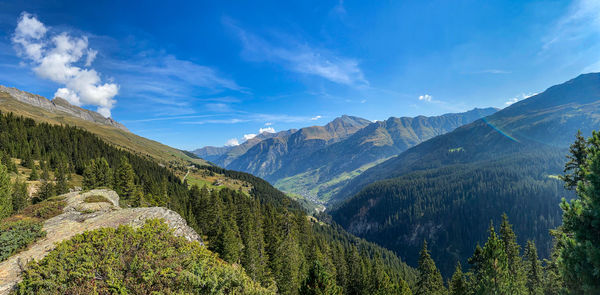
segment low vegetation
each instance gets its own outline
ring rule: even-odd
[[[98,203],[102,202],[111,203],[108,199],[103,196],[99,195],[93,195],[85,198],[84,201],[86,203]]]
[[[27,218],[15,221],[3,221],[0,224],[0,262],[5,260],[9,257],[25,248],[39,238],[45,236],[45,232],[42,231],[42,223],[33,219]]]
[[[241,267],[229,265],[197,242],[190,242],[182,237],[175,237],[167,225],[159,220],[150,220],[141,228],[136,230],[128,226],[122,226],[116,229],[105,228],[78,235],[67,241],[61,243],[41,261],[30,263],[24,272],[22,281],[16,289],[15,294],[87,294],[91,292],[98,294],[275,294],[273,290],[264,289],[250,279]]]

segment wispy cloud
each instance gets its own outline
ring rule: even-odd
[[[354,86],[365,86],[369,84],[359,66],[358,60],[337,55],[329,50],[312,46],[304,42],[297,41],[292,38],[279,36],[275,42],[268,41],[264,38],[240,28],[232,19],[224,18],[223,23],[228,27],[232,29],[240,40],[243,47],[242,56],[249,61],[262,62],[271,62],[280,64],[289,70],[298,73],[317,76],[339,84]]]
[[[238,146],[239,144],[239,142],[237,138],[231,138],[233,139],[229,139],[225,144],[225,146]]]
[[[560,18],[551,30],[549,35],[545,36],[543,41],[542,52],[546,51],[559,44],[565,42],[571,42],[575,40],[587,38],[592,35],[600,35],[600,1],[594,0],[577,0],[572,2],[564,16]]]
[[[315,121],[320,119],[321,118],[323,117],[319,115],[314,117],[313,117],[309,120]]]
[[[481,74],[495,74],[499,75],[504,74],[509,74],[513,72],[505,70],[499,69],[485,69],[476,72],[474,73]]]
[[[60,84],[64,86],[56,91],[54,96],[63,98],[76,106],[89,105],[96,106],[99,113],[108,118],[111,114],[111,110],[116,102],[114,98],[119,91],[119,86],[114,83],[102,83],[100,75],[96,70],[89,68],[99,52],[88,47],[88,38],[84,36],[72,36],[65,32],[58,32],[49,28],[36,17],[24,11],[18,20],[16,28],[12,37],[12,41],[19,56],[26,60],[36,74],[40,77]]]

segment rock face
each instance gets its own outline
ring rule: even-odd
[[[0,85],[0,92],[6,92],[18,101],[42,108],[53,113],[64,113],[92,122],[115,127],[123,130],[128,131],[126,127],[110,118],[106,118],[98,113],[75,106],[71,104],[63,98],[57,97],[52,100],[50,100],[44,97],[26,92],[15,88],[7,87]]]
[[[184,237],[190,241],[198,241],[202,243],[200,236],[193,230],[179,214],[166,208],[159,207],[122,209],[118,206],[120,197],[112,190],[102,190],[93,190],[85,193],[75,192],[63,195],[66,205],[62,214],[45,221],[43,229],[46,233],[46,237],[31,245],[28,249],[13,256],[0,264],[0,295],[7,294],[20,280],[20,274],[23,267],[31,260],[40,260],[56,247],[57,243],[67,240],[76,235],[88,231],[106,227],[116,228],[121,225],[129,225],[133,227],[141,227],[147,219],[163,219],[174,231],[174,235]],[[104,202],[86,203],[85,199],[91,196],[101,196],[110,202]]]

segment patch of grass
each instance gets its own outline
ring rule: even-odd
[[[61,214],[63,209],[67,203],[61,199],[56,198],[54,199],[50,199],[43,202],[26,207],[21,213],[8,218],[6,218],[10,221],[14,221],[22,219],[30,218],[35,219],[39,221],[43,221],[51,218]]]
[[[34,219],[28,218],[27,218],[16,221],[5,221],[4,219],[0,225],[0,262],[5,260],[9,257],[26,248],[38,238],[45,236],[45,232],[42,229],[42,223]]]
[[[101,202],[112,203],[106,197],[99,195],[93,195],[85,198],[84,201],[86,203],[97,203]]]

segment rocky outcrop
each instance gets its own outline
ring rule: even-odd
[[[0,85],[0,92],[4,92],[7,93],[18,101],[32,105],[54,113],[63,113],[92,122],[104,125],[115,127],[123,130],[128,131],[126,127],[110,118],[105,117],[96,112],[78,107],[71,104],[63,98],[57,97],[52,100],[46,98],[39,95],[32,94],[15,88],[7,87]]]
[[[133,227],[140,227],[149,219],[163,219],[174,231],[174,235],[184,237],[188,240],[202,242],[200,237],[186,222],[180,215],[173,211],[163,207],[133,208],[123,209],[119,207],[119,196],[112,190],[93,190],[85,193],[74,192],[63,195],[66,205],[62,214],[45,221],[43,229],[46,233],[46,237],[36,242],[26,250],[15,255],[0,264],[0,295],[9,293],[12,288],[20,281],[20,273],[28,261],[43,259],[57,244],[83,232],[108,227],[115,228],[121,225],[129,225]],[[102,196],[109,202],[96,202],[90,203],[84,201],[90,196]]]

